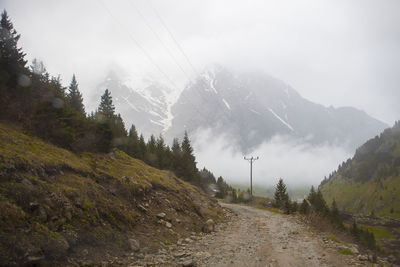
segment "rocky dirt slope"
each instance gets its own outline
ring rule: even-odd
[[[88,264],[98,264],[131,254],[138,255],[153,253],[174,243],[181,238],[200,231],[206,220],[210,218],[218,221],[223,211],[215,201],[209,198],[196,187],[182,181],[169,172],[157,170],[117,150],[107,154],[86,153],[78,155],[49,144],[23,133],[16,127],[0,123],[0,266],[59,263],[64,265],[68,262],[79,265]]]

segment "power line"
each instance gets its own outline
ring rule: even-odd
[[[161,17],[157,10],[155,8],[151,1],[152,0],[148,0],[150,1],[147,1],[151,7],[153,11],[156,15],[159,20],[170,36],[172,40],[173,40],[177,47],[183,55],[188,63],[191,67],[196,75],[200,76],[198,71],[197,70],[191,62],[189,58],[177,40],[164,21]]]
[[[141,18],[150,31],[154,34],[157,39],[162,45],[169,55],[173,60],[178,67],[184,74],[188,79],[189,81],[190,79],[190,78],[186,71],[183,68],[179,63],[175,57],[170,50],[162,40],[155,30],[153,29],[145,18],[144,16],[137,7],[138,6],[134,5],[132,1],[129,1],[129,2],[136,12]]]
[[[170,78],[161,68],[152,58],[150,55],[140,44],[130,33],[129,31],[126,31],[128,36],[131,40],[139,49],[145,56],[156,68],[173,86],[173,87],[177,88],[177,87],[173,81]],[[124,26],[112,13],[106,5],[102,0],[98,0],[105,9],[112,19],[114,19],[121,28],[124,28]]]
[[[252,183],[252,174],[253,162],[259,159],[258,155],[257,157],[250,156],[252,157],[250,158],[248,158],[244,157],[244,159],[250,162],[250,192],[251,196],[253,196]]]
[[[98,0],[107,12],[112,19],[114,19],[117,24],[123,29],[125,28],[125,30],[124,30],[127,34],[127,35],[131,40],[139,49],[145,56],[166,79],[170,82],[173,87],[177,90],[178,88],[172,80],[161,68],[152,58],[150,55],[140,44],[132,35],[129,31],[128,28],[123,26],[122,22],[115,17],[107,6],[102,0]],[[192,64],[191,64],[189,59],[179,45],[177,41],[164,23],[164,26],[172,37],[181,51],[185,56],[191,66],[196,73],[196,70]],[[193,101],[184,95],[181,94],[185,99],[192,103],[194,105],[192,105],[198,113],[199,115],[200,113],[203,118],[207,118],[206,117],[203,112],[203,110],[201,110],[194,104],[193,103]],[[195,121],[191,118],[189,118],[190,123]],[[158,12],[154,9],[153,7],[154,12]],[[161,21],[161,17],[158,16]],[[196,87],[197,91],[199,90]]]

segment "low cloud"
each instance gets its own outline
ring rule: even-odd
[[[222,175],[227,182],[245,184],[249,183],[249,177],[250,167],[248,161],[244,160],[243,156],[260,156],[259,160],[255,161],[253,168],[253,183],[262,186],[268,186],[275,185],[279,178],[283,178],[286,183],[291,186],[312,185],[318,185],[324,177],[329,175],[343,161],[350,157],[352,153],[340,147],[327,144],[314,146],[305,141],[286,136],[275,136],[267,142],[265,142],[248,155],[244,155],[236,149],[235,142],[223,134],[217,136],[210,130],[203,130],[196,133],[193,137],[194,142],[193,145],[198,163],[199,168],[205,167],[213,172],[217,177]]]

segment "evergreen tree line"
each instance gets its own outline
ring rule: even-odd
[[[127,132],[120,114],[116,114],[111,94],[107,88],[101,97],[99,106],[96,111],[86,114],[82,95],[75,74],[67,88],[62,85],[60,77],[51,76],[47,71],[43,63],[37,59],[33,60],[31,66],[26,66],[25,54],[18,45],[19,35],[14,28],[5,10],[1,13],[0,32],[0,120],[15,122],[21,124],[26,131],[54,144],[75,152],[109,152],[114,148],[120,149],[129,155],[142,160],[150,165],[160,169],[172,170],[179,177],[195,183],[202,183],[202,178],[196,166],[196,161],[189,138],[186,132],[181,144],[178,139],[174,139],[171,147],[167,146],[162,136],[156,138],[152,135],[146,143],[143,135],[138,133],[133,124]]]
[[[348,231],[354,238],[357,242],[373,250],[377,248],[376,242],[374,234],[367,229],[365,229],[357,225],[355,221],[353,223],[349,228],[345,227],[339,211],[335,199],[329,208],[320,190],[318,188],[317,192],[312,185],[309,194],[307,198],[303,200],[299,208],[299,212],[305,215],[316,214],[326,219],[339,230],[344,231]]]
[[[244,190],[246,191],[240,191],[242,190],[238,189],[237,190],[228,184],[226,182],[222,177],[219,177],[216,182],[217,187],[217,191],[215,195],[215,197],[219,198],[220,199],[224,199],[228,200],[233,203],[246,203],[250,201],[251,199],[250,189]]]

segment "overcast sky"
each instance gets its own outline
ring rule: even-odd
[[[235,69],[258,68],[288,83],[307,99],[329,106],[353,106],[364,110],[371,115],[390,124],[400,117],[400,0],[375,1],[361,0],[357,1],[341,0],[324,1],[298,0],[289,1],[197,0],[84,0],[37,0],[33,1],[11,0],[2,0],[2,6],[6,8],[18,32],[22,34],[20,44],[30,59],[37,57],[43,61],[52,75],[60,74],[66,84],[71,79],[72,73],[76,74],[85,98],[102,79],[110,65],[125,70],[125,74],[134,78],[151,77],[169,82],[151,61],[157,65],[179,89],[195,72],[177,48],[154,11],[158,12],[197,70],[201,70],[209,63],[219,63]],[[184,72],[175,63],[164,46],[166,46]]]

